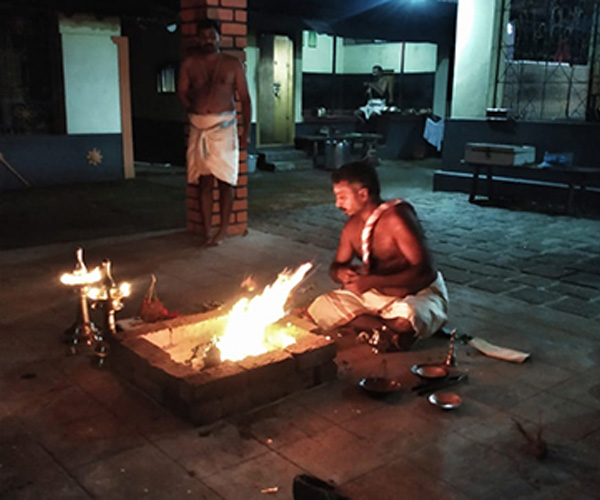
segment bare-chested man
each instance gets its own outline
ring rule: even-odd
[[[375,65],[372,69],[373,80],[364,83],[368,100],[366,105],[362,106],[356,110],[354,114],[361,122],[365,123],[374,115],[380,115],[388,109],[394,99],[390,82],[390,77],[383,72],[383,68],[379,65]]]
[[[187,153],[187,183],[199,185],[200,197],[206,244],[217,245],[226,236],[233,203],[233,186],[237,184],[238,172],[239,148],[247,149],[251,115],[251,105],[243,66],[237,58],[221,53],[219,46],[220,39],[219,26],[214,20],[205,19],[197,23],[197,46],[184,60],[180,68],[178,87],[178,96],[188,114],[190,129]],[[220,227],[215,236],[210,233],[212,206],[212,191],[215,177],[219,187]],[[237,91],[241,106],[241,133],[238,144],[237,121],[235,107],[235,95]]]
[[[387,342],[393,350],[407,350],[416,339],[430,336],[442,327],[447,319],[448,295],[442,275],[435,270],[423,233],[412,205],[402,200],[382,202],[378,177],[374,167],[358,162],[344,165],[332,173],[336,206],[350,217],[342,231],[336,257],[330,268],[332,280],[342,284],[342,288],[318,297],[308,308],[309,315],[321,329],[328,332],[348,324],[357,331],[375,332],[388,337]],[[353,263],[355,257],[362,261],[360,265]]]

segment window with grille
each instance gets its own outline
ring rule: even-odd
[[[501,18],[500,46],[493,106],[508,108],[518,120],[579,120],[600,121],[600,92],[598,23],[599,3],[595,0],[506,0]]]

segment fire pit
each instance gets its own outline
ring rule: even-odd
[[[314,386],[335,378],[337,368],[334,361],[336,346],[331,339],[309,333],[314,325],[302,319],[285,315],[285,305],[292,291],[304,278],[313,265],[306,263],[293,273],[287,270],[280,273],[275,283],[266,287],[260,295],[240,299],[227,314],[220,311],[171,319],[160,323],[144,324],[132,328],[117,336],[113,364],[116,370],[161,403],[196,424],[206,424],[231,414],[269,403],[296,391]]]
[[[334,341],[325,337],[312,334],[308,330],[312,325],[298,318],[288,318],[272,325],[271,329],[282,329],[296,340],[286,347],[236,361],[225,360],[206,368],[198,347],[209,343],[214,326],[224,323],[225,318],[214,313],[186,316],[149,325],[143,325],[127,331],[114,347],[112,363],[117,372],[174,412],[198,425],[208,424],[226,416],[269,403],[300,390],[315,386],[336,378],[337,368],[334,359],[337,350]]]

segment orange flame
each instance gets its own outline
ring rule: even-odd
[[[227,317],[227,324],[222,335],[213,340],[220,351],[222,360],[228,359],[232,361],[237,361],[251,355],[257,355],[292,344],[296,340],[280,329],[267,335],[266,327],[276,322],[286,314],[285,305],[293,289],[301,282],[312,267],[312,263],[308,262],[298,267],[295,272],[285,269],[280,273],[274,283],[266,287],[261,294],[250,299],[242,298],[235,304]]]

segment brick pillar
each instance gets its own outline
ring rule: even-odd
[[[196,33],[196,24],[198,20],[205,18],[217,20],[221,23],[221,51],[235,56],[245,63],[245,53],[243,49],[247,46],[247,0],[181,0],[181,13],[183,45],[184,49],[188,47]],[[233,235],[245,234],[247,230],[248,185],[247,164],[247,150],[240,150],[239,177],[234,199],[228,234]],[[202,218],[200,210],[200,202],[196,185],[187,185],[186,211],[187,215],[187,229],[191,232],[202,232]],[[213,209],[211,227],[218,227],[220,222],[219,207],[218,201],[219,195],[215,185],[213,192]],[[238,101],[236,107],[238,114],[242,111]]]

